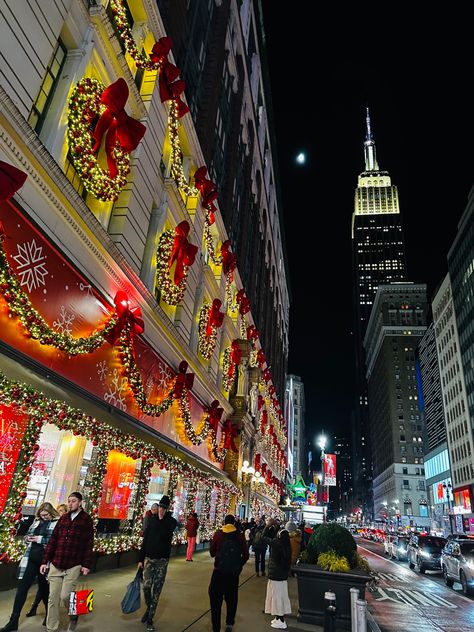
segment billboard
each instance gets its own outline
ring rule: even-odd
[[[324,454],[324,486],[336,486],[336,454]]]

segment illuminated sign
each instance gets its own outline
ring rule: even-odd
[[[0,404],[0,513],[4,510],[5,503],[15,469],[27,423],[27,416],[19,411],[16,407]]]
[[[336,475],[336,454],[324,454],[324,486],[337,486]]]
[[[137,461],[116,450],[111,450],[108,456],[106,475],[103,482],[102,493],[98,514],[99,518],[109,518],[122,520],[127,518],[131,492],[136,487],[135,478]]]

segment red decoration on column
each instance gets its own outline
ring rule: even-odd
[[[216,298],[213,301],[211,308],[209,312],[208,320],[206,328],[206,335],[207,337],[211,336],[212,332],[212,327],[219,328],[222,326],[225,313],[219,311],[222,304],[221,300]]]
[[[257,410],[260,411],[264,404],[264,398],[263,396],[259,394],[257,400]]]
[[[186,221],[182,221],[176,227],[173,247],[168,264],[168,268],[170,269],[176,260],[176,265],[174,275],[174,283],[178,286],[184,278],[184,267],[185,265],[189,267],[194,263],[198,248],[198,247],[190,243],[187,239],[190,229],[189,223]]]
[[[105,147],[110,178],[115,178],[118,172],[115,159],[114,152],[117,141],[123,151],[130,153],[136,148],[146,132],[146,128],[143,124],[129,116],[124,109],[129,93],[127,84],[123,78],[119,79],[104,90],[101,96],[101,103],[106,106],[106,110],[102,114],[94,130],[93,137],[96,142],[93,148],[94,153],[99,150],[104,133],[107,131]]]
[[[194,380],[194,373],[187,374],[188,364],[184,359],[180,364],[178,370],[179,372],[175,382],[174,391],[174,399],[181,399],[183,392],[184,387],[189,391],[192,389]]]
[[[223,413],[223,409],[219,405],[219,400],[214,400],[211,404],[206,410],[209,414],[209,426],[216,434],[218,429],[220,420]]]
[[[206,177],[207,173],[207,166],[202,166],[196,170],[194,177],[195,185],[201,194],[201,202],[203,207],[214,213],[216,209],[215,210],[214,202],[218,196],[217,188],[215,183]],[[214,223],[214,217],[212,222],[211,220],[210,224]]]
[[[230,281],[233,282],[233,273],[236,268],[237,264],[236,259],[234,255],[230,250],[231,246],[230,240],[227,240],[222,243],[221,249],[222,263],[224,274],[230,276]]]
[[[234,340],[231,345],[231,359],[233,364],[236,365],[240,365],[242,357],[242,351],[240,348],[238,341]]]
[[[271,385],[269,388],[269,393],[270,395],[274,395],[276,391],[276,389],[274,385]],[[274,399],[273,401],[275,401]]]
[[[265,432],[265,428],[268,420],[268,413],[265,409],[262,413],[261,418],[261,423],[260,428],[262,436]]]
[[[259,332],[257,328],[253,325],[249,325],[247,328],[247,339],[252,342],[255,342],[259,337]]]
[[[267,465],[266,463],[262,463],[261,467],[261,471],[262,477],[265,477],[267,469]]]
[[[150,57],[151,61],[161,66],[159,77],[159,90],[161,102],[165,102],[171,100],[176,100],[178,117],[180,118],[189,112],[189,108],[179,96],[184,92],[186,85],[184,81],[179,79],[180,69],[170,62],[167,57],[172,48],[172,38],[168,37],[163,37],[154,44]]]
[[[236,301],[239,306],[239,312],[242,316],[249,312],[250,310],[250,301],[245,295],[245,290],[242,289],[237,292],[236,299]]]
[[[261,461],[261,456],[258,452],[255,456],[254,466],[255,470],[256,471],[260,471]]]
[[[224,446],[225,449],[232,449],[233,452],[238,452],[238,448],[235,444],[234,440],[238,433],[236,427],[230,420],[226,420],[223,426]]]
[[[140,307],[130,308],[130,305],[127,293],[123,291],[118,291],[114,297],[115,309],[118,320],[116,324],[109,333],[104,336],[107,341],[112,345],[115,344],[126,324],[130,322],[131,329],[135,334],[139,335],[144,332],[144,324]]]
[[[272,380],[272,376],[269,368],[268,368],[263,371],[262,376],[265,382],[267,383]]]
[[[5,201],[12,197],[23,185],[27,178],[27,174],[10,164],[0,160],[0,201]]]

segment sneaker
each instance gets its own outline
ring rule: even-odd
[[[271,622],[271,627],[278,629],[287,629],[287,623],[284,621],[278,620],[275,622]]]
[[[77,627],[78,620],[78,616],[75,616],[71,615],[70,618],[69,626],[68,627],[67,632],[75,632],[75,631]]]
[[[156,629],[154,625],[152,620],[148,620],[146,624],[146,628],[147,632],[154,632]]]

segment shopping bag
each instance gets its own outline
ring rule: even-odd
[[[68,615],[84,615],[92,612],[93,608],[94,594],[94,589],[85,589],[77,590],[70,593],[69,608]]]
[[[126,592],[121,602],[121,607],[123,614],[128,614],[132,613],[136,611],[140,608],[141,598],[141,591],[142,571],[143,570],[139,569],[133,581],[128,584]]]

